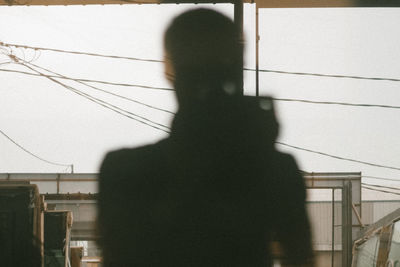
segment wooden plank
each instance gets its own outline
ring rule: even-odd
[[[176,4],[191,3],[195,4],[206,3],[234,3],[234,0],[0,0],[0,5],[17,6],[21,5],[24,6],[41,6],[64,5],[109,5],[114,4],[118,5],[127,4]],[[250,3],[250,0],[243,1]]]
[[[256,0],[256,4],[258,8],[328,8],[351,7],[400,7],[400,1],[394,0]]]

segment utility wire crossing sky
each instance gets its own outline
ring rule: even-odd
[[[170,129],[169,127],[123,109],[119,107],[85,93],[77,89],[62,83],[54,79],[55,78],[71,79],[91,88],[123,98],[151,108],[174,114],[173,112],[160,109],[150,105],[106,91],[87,84],[80,79],[72,79],[48,69],[41,67],[10,54],[9,56],[11,60],[18,64],[22,65],[35,72],[37,76],[42,76],[64,87],[69,90],[71,90],[79,95],[84,97],[93,102],[129,118],[155,129],[169,133]],[[339,160],[351,161],[376,167],[396,170],[400,171],[400,167],[387,166],[379,164],[367,162],[355,159],[351,159],[322,152],[312,150],[280,142],[276,142],[276,144],[324,156],[333,158]],[[294,101],[319,104],[331,104],[348,105],[368,107],[374,106],[369,104],[357,104],[326,102],[319,102],[306,100],[284,99],[276,99],[274,100],[289,101]],[[38,68],[56,75],[57,76],[50,76],[40,72],[33,68],[34,67]],[[15,142],[7,136],[9,139],[25,151],[33,155],[34,155]],[[0,45],[8,47],[13,46],[19,47],[17,45],[13,45],[2,43],[0,41]],[[105,57],[116,58],[127,58],[129,57],[108,56]],[[87,55],[101,56],[99,54],[89,53],[84,53]],[[48,50],[57,51],[62,51],[57,49],[53,49],[45,48]],[[77,53],[81,54],[84,52],[76,52],[68,51],[68,53]],[[19,46],[26,49],[29,46]],[[56,165],[68,166],[64,164],[58,164]],[[43,161],[54,164],[46,160]],[[36,49],[43,49],[41,48],[33,48]],[[128,114],[127,116],[124,112]],[[340,78],[345,76],[341,76]]]
[[[303,10],[266,10],[260,13],[260,73],[261,94],[272,94],[277,104],[278,117],[283,127],[277,144],[290,150],[297,150],[301,168],[316,171],[363,171],[363,178],[370,179],[387,176],[380,181],[398,181],[396,155],[400,155],[394,133],[398,132],[400,125],[394,120],[400,107],[396,99],[400,99],[399,87],[400,73],[396,72],[400,58],[395,49],[399,43],[398,37],[399,12],[391,9],[351,9]],[[57,155],[42,147],[38,148],[19,129],[30,124],[16,124],[2,117],[2,130],[40,155],[50,155],[42,158],[68,159],[77,166],[97,155],[88,166],[98,164],[102,153],[114,147],[136,145],[154,141],[163,137],[156,132],[168,133],[170,120],[176,109],[175,104],[169,104],[173,98],[172,88],[162,81],[162,60],[152,59],[163,57],[159,50],[152,50],[155,43],[161,47],[162,27],[153,25],[166,25],[172,16],[188,7],[181,6],[167,7],[108,7],[29,8],[8,8],[3,20],[6,31],[0,37],[0,50],[6,61],[0,60],[0,70],[7,82],[3,82],[5,90],[15,88],[9,96],[17,94],[32,81],[30,92],[40,96],[39,90],[61,87],[81,97],[82,101],[65,96],[63,100],[66,104],[73,100],[73,110],[92,109],[85,101],[89,101],[102,108],[136,121],[140,127],[126,125],[121,121],[104,113],[108,117],[101,120],[103,131],[97,131],[99,143],[109,139],[114,143],[99,147],[98,143],[87,149],[91,156],[84,153],[79,157],[73,156],[74,152],[65,150]],[[246,66],[254,65],[251,36],[252,26],[246,24],[248,14],[254,15],[252,5],[245,5],[245,29],[247,36]],[[252,95],[254,67],[245,67],[245,93]],[[79,128],[79,138],[64,139],[60,146],[73,146],[73,141],[78,142],[92,130]],[[37,19],[53,22],[43,24],[40,33],[27,27],[39,25],[31,22]],[[340,46],[353,49],[340,63]],[[149,20],[142,16],[145,8],[146,14],[157,13],[159,21]],[[82,38],[74,39],[62,37],[68,31],[73,35],[81,34]],[[70,40],[84,40],[96,45],[72,44]],[[107,31],[110,49],[118,46],[118,50],[106,49],[108,44],[101,38]],[[91,118],[91,123],[100,123],[94,114],[89,113],[84,117]],[[232,9],[214,6],[231,16]],[[94,24],[98,14],[105,25]],[[369,59],[370,63],[355,65],[361,59]],[[35,77],[42,77],[53,84],[47,85]],[[101,79],[92,78],[94,73],[104,73]],[[48,104],[44,103],[35,105],[42,111]],[[22,121],[32,116],[14,115]],[[66,114],[64,122],[68,124],[72,114]],[[140,24],[131,23],[133,17],[140,20]],[[125,31],[134,32],[132,41]],[[146,69],[151,70],[150,76],[142,75]],[[140,34],[142,24],[146,29],[146,34]],[[125,77],[136,77],[135,82],[128,81]],[[40,131],[40,126],[36,125],[31,132]],[[368,48],[375,53],[364,56]],[[12,106],[2,105],[4,109],[13,110]],[[91,78],[74,78],[83,74]],[[10,24],[14,25],[13,32],[6,26]],[[379,56],[386,59],[380,66]],[[156,36],[157,40],[147,40],[150,36]],[[152,28],[161,29],[150,34]],[[20,81],[17,90],[14,81]],[[153,129],[154,133],[147,131],[146,127]],[[135,62],[133,66],[125,65],[130,62]],[[127,91],[127,87],[139,89]],[[122,22],[127,17],[129,24]],[[366,41],[370,36],[375,41]],[[132,51],[137,52],[137,56],[132,56]],[[123,36],[123,43],[117,40]],[[117,129],[125,129],[125,134]],[[337,159],[327,161],[322,158]],[[134,104],[128,106],[124,101]],[[75,117],[77,123],[82,119]],[[33,53],[31,60],[26,59]],[[31,32],[37,35],[25,35]],[[359,41],[363,46],[357,47]]]

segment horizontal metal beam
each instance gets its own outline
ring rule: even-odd
[[[98,173],[66,173],[0,173],[0,181],[2,180],[13,181],[18,180],[41,181],[58,181],[56,180],[65,181],[97,181]]]
[[[52,200],[52,201],[57,200],[73,200],[77,201],[86,200],[97,200],[98,198],[98,194],[87,194],[79,193],[76,193],[72,194],[42,194],[43,197],[44,195],[45,201]]]
[[[27,0],[23,1],[15,0],[0,0],[0,5],[17,6],[23,5],[24,6],[42,6],[65,5],[112,5],[135,4],[179,4],[190,3],[194,4],[209,3],[213,4],[218,3],[234,3],[234,1],[224,0],[198,0],[194,1],[190,0],[177,0],[173,1],[167,0],[168,1],[156,0]]]
[[[0,173],[0,180],[7,179],[22,179],[22,180],[38,178],[47,179],[72,179],[70,178],[78,179],[87,178],[96,179],[99,174],[97,173]],[[360,176],[361,172],[302,172],[302,175],[307,178],[312,177],[316,178],[320,178],[331,179],[330,177],[334,177],[337,179],[341,178],[342,179],[356,178]]]
[[[400,7],[400,1],[392,0],[255,0],[245,0],[244,3],[252,3],[256,2],[258,8],[324,8],[347,7]],[[0,5],[11,6],[34,6],[38,5],[41,6],[64,5],[87,5],[134,4],[177,4],[190,3],[194,4],[207,3],[234,3],[234,0],[0,0]]]
[[[305,180],[306,187],[309,188],[319,189],[336,188],[342,188],[345,181],[350,181],[357,184],[356,189],[361,186],[361,172],[350,172],[348,173],[344,172],[332,173],[311,173],[303,172],[302,174]]]

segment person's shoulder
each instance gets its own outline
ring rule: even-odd
[[[274,156],[275,160],[280,163],[295,166],[297,167],[297,164],[295,158],[291,154],[279,151],[275,151]]]
[[[111,151],[106,154],[102,162],[100,171],[104,171],[104,170],[109,168],[114,169],[121,167],[132,165],[132,163],[143,162],[150,160],[154,161],[155,159],[159,157],[163,150],[168,140],[164,139],[154,144],[149,144],[137,147],[129,148],[124,148]]]
[[[302,174],[299,168],[295,158],[290,154],[282,152],[276,151],[274,156],[273,159],[274,170],[282,180],[283,179],[286,181],[294,181],[299,180],[300,177],[301,179]]]

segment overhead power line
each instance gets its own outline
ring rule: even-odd
[[[29,49],[48,51],[81,55],[93,56],[98,57],[120,59],[148,62],[159,62],[157,63],[163,62],[162,60],[150,59],[132,57],[111,55],[107,55],[96,53],[76,51],[67,50],[51,48],[32,46],[0,42],[0,45],[7,47],[13,47]],[[385,81],[400,82],[400,79],[396,78],[378,77],[371,77],[348,75],[326,74],[319,73],[299,72],[284,71],[280,70],[264,69],[259,69],[259,72],[272,73],[292,75],[309,76],[321,77],[336,78],[356,79],[365,80]],[[243,68],[243,70],[248,71],[256,71],[255,69],[249,68]]]
[[[354,103],[339,102],[323,101],[316,101],[301,99],[278,98],[277,98],[272,98],[277,101],[288,102],[297,102],[311,104],[315,104],[334,105],[350,106],[361,107],[374,107],[383,108],[396,109],[400,109],[400,106],[387,105],[377,104]]]
[[[34,157],[37,159],[38,159],[49,164],[59,166],[70,167],[72,171],[72,168],[73,164],[64,164],[51,161],[45,159],[31,152],[27,149],[25,148],[14,140],[4,132],[1,130],[0,129],[0,133],[15,145],[25,152]]]
[[[381,192],[386,193],[397,195],[400,195],[400,193],[388,191],[379,189],[376,189],[371,187],[365,186],[363,186],[361,187],[369,190]]]
[[[164,109],[153,106],[134,99],[117,94],[110,92],[80,81],[75,81],[77,82],[88,87],[98,91],[100,91],[107,94],[112,95],[119,98],[133,102],[137,104],[145,106],[149,108],[164,112],[171,114],[175,114],[174,112]],[[63,75],[32,63],[30,63],[26,61],[24,61],[24,62],[42,70],[49,72],[58,76],[61,78],[67,78],[67,77]]]
[[[97,83],[116,86],[130,87],[134,87],[147,89],[162,90],[170,91],[174,91],[174,89],[170,88],[158,87],[142,85],[125,83],[117,83],[104,81],[87,79],[72,78],[68,77],[63,77],[51,75],[46,75],[49,77],[53,78],[57,78],[79,82],[84,82]],[[6,69],[0,69],[0,71],[13,73],[17,73],[26,75],[35,76],[41,76],[40,74],[27,72],[23,71],[14,70]]]
[[[148,119],[142,116],[133,113],[124,109],[118,107],[91,95],[83,92],[77,89],[67,85],[45,74],[38,71],[26,64],[17,60],[19,60],[16,56],[10,58],[17,61],[16,63],[20,64],[33,71],[37,73],[38,75],[46,78],[79,95],[103,107],[113,111],[119,114],[134,120],[138,122],[156,129],[169,133],[169,128],[166,126]],[[159,126],[164,127],[168,130],[158,127]]]
[[[363,161],[339,156],[313,150],[296,146],[288,144],[281,142],[276,142],[276,144],[277,144],[288,147],[298,150],[316,154],[345,161],[353,162],[357,163],[371,166],[376,167],[394,170],[400,170],[400,168],[398,167],[387,166],[379,164]]]
[[[76,51],[66,50],[60,49],[41,47],[31,46],[15,44],[0,42],[0,45],[10,47],[10,46],[18,48],[32,49],[35,50],[50,51],[55,52],[72,54],[81,55],[91,56],[108,58],[121,59],[131,60],[135,61],[154,62],[164,62],[161,60],[149,59],[132,57],[122,56],[111,55],[107,55],[95,53]]]
[[[259,69],[259,72],[271,73],[284,74],[290,75],[311,76],[319,77],[336,78],[356,79],[365,80],[385,81],[400,82],[400,79],[396,78],[375,77],[356,76],[346,75],[326,74],[317,73],[299,72],[294,72],[277,70],[267,69]],[[244,69],[244,70],[249,71],[256,71],[255,69],[245,68]]]
[[[14,56],[10,58],[14,59],[18,63],[36,72],[39,76],[43,76],[73,92],[86,98],[93,102],[120,114],[124,116],[156,129],[169,133],[170,128],[164,125],[160,124],[148,119],[120,108],[107,102],[80,91],[70,86],[64,84],[56,80],[52,77],[48,75],[44,74],[25,64],[18,61],[18,58]],[[321,155],[341,160],[349,161],[367,165],[377,167],[398,170],[400,170],[400,168],[382,165],[363,161],[341,157],[322,152],[312,150],[279,142],[275,142],[277,144],[304,151]],[[155,124],[168,129],[168,130],[163,129],[153,125],[152,124]],[[138,118],[142,119],[151,123],[151,124],[148,123],[138,119]],[[130,116],[122,112],[130,113]],[[56,76],[56,78],[60,76]]]
[[[370,176],[362,175],[363,178],[373,179],[380,180],[393,181],[400,182],[400,178],[398,179],[390,178],[378,177],[374,176]]]
[[[168,129],[168,127],[138,115],[122,109],[107,102],[82,92],[77,89],[64,84],[54,79],[55,78],[71,80],[82,83],[87,82],[99,83],[111,85],[138,87],[150,89],[165,90],[173,90],[175,89],[132,84],[117,83],[95,80],[70,78],[45,69],[47,71],[57,75],[57,76],[43,74],[25,64],[21,64],[36,72],[36,74],[32,73],[13,70],[0,69],[0,71],[14,72],[28,75],[45,77],[71,91],[88,99],[93,102],[129,118],[154,128],[166,132],[170,132],[163,129],[140,120],[136,117]],[[100,54],[65,50],[21,45],[4,43],[0,42],[0,45],[7,46],[12,46],[22,48],[27,48],[37,50],[46,50],[50,51],[75,54],[110,58],[152,62],[163,62],[159,60],[148,59]],[[346,75],[336,75],[315,73],[293,72],[261,69],[260,72],[264,72],[295,75],[314,76],[321,77],[344,78],[370,80],[387,81],[392,81],[399,82],[400,79],[376,77],[350,76]],[[400,168],[382,165],[353,159],[346,158],[326,153],[303,148],[287,144],[280,142],[276,142],[277,144],[308,152],[317,154],[341,160],[349,161],[376,167],[396,170],[400,170]],[[316,101],[297,99],[275,98],[276,101],[299,102],[314,104],[321,104],[340,105],[366,107],[376,107],[398,109],[400,108],[399,106],[372,104],[359,104],[338,102]],[[104,90],[85,84],[86,86],[112,94]],[[252,71],[256,71],[253,69],[246,68],[243,70]],[[64,164],[56,164],[63,166],[71,166]],[[123,111],[131,115],[124,114]],[[119,95],[113,94],[116,96],[123,97]],[[38,68],[42,68],[41,67],[34,65]],[[49,163],[51,162],[44,160]]]
[[[396,190],[400,190],[400,188],[387,186],[379,185],[374,184],[362,183],[362,185],[375,187],[389,189]]]
[[[280,98],[273,98],[274,100],[284,102],[297,102],[309,104],[335,105],[351,106],[360,107],[372,107],[394,109],[400,109],[400,106],[387,105],[379,104],[351,103],[341,102],[319,101],[315,101],[302,99]],[[73,78],[62,75],[48,75],[48,77],[74,81],[81,83],[97,83],[116,86],[134,87],[157,90],[176,91],[171,88],[157,87],[144,85],[121,83],[116,83],[112,82],[95,80],[87,79]],[[7,72],[16,73],[33,76],[42,76],[38,74],[22,71],[6,69],[0,69],[0,71]],[[170,113],[172,111],[162,110],[166,112]],[[110,94],[114,94],[113,93],[104,90]],[[94,88],[87,84],[84,85],[89,86],[94,89]],[[99,90],[103,90],[101,89],[97,88]],[[123,97],[122,95],[118,97]],[[43,68],[38,66],[36,67]],[[52,71],[46,70],[50,72]],[[160,110],[162,109],[156,108]]]

